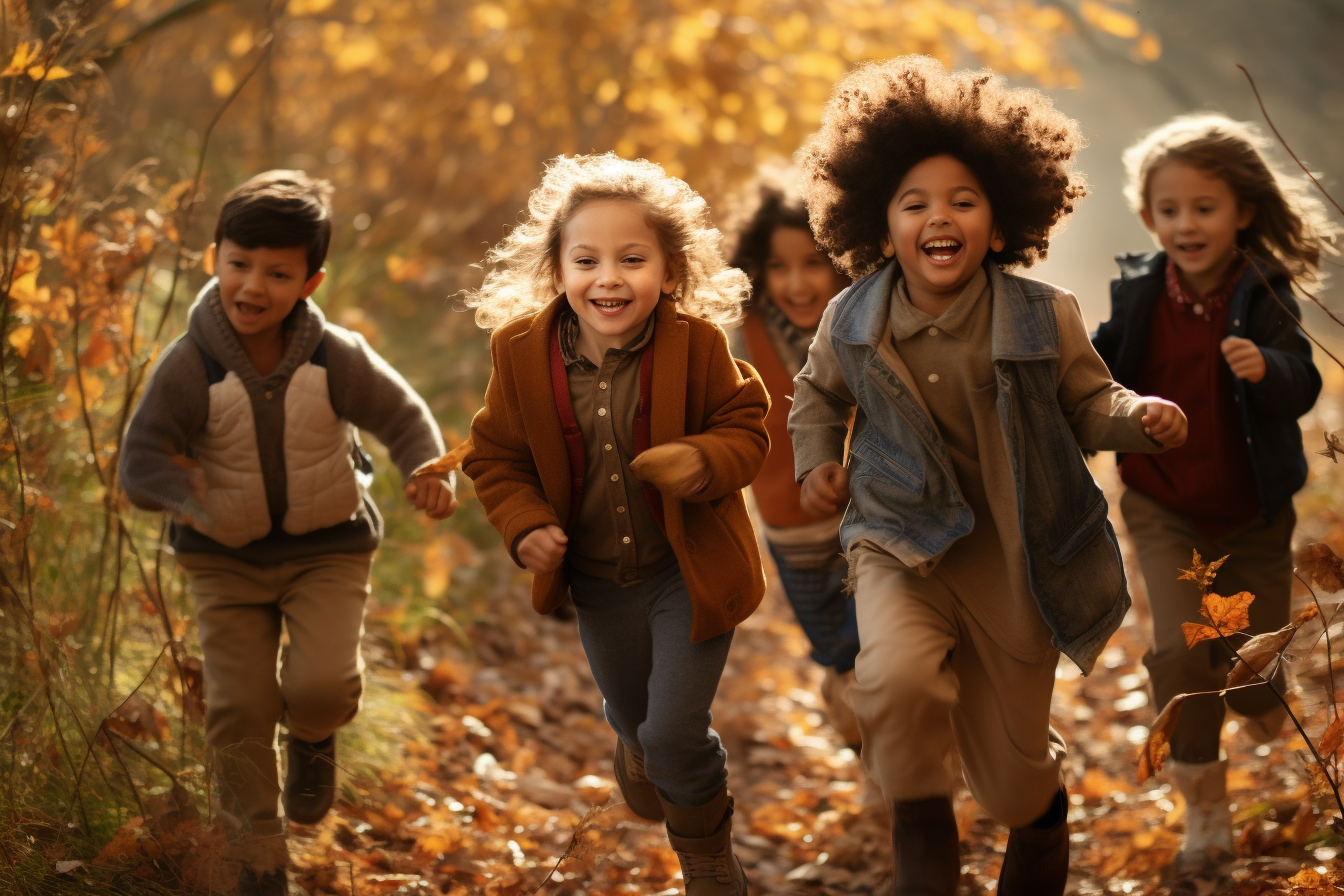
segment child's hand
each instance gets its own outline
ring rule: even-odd
[[[820,465],[812,470],[803,480],[800,503],[803,511],[817,518],[833,516],[846,506],[850,499],[849,478],[847,470],[839,463],[829,462]]]
[[[1248,339],[1237,337],[1226,337],[1220,344],[1221,350],[1234,375],[1251,383],[1258,383],[1265,377],[1267,369],[1263,354],[1255,343]]]
[[[702,452],[694,446],[687,443],[674,441],[651,448],[638,455],[631,463],[631,470],[639,479],[652,485],[659,490],[680,499],[694,495],[708,485],[711,475],[708,464]]]
[[[552,572],[559,567],[565,554],[568,537],[559,526],[549,525],[532,530],[519,541],[517,549],[518,561],[529,571],[535,574],[544,574]]]
[[[1147,434],[1166,448],[1177,448],[1185,442],[1187,435],[1187,418],[1181,409],[1174,403],[1158,397],[1145,397],[1146,406],[1145,413],[1141,420]]]
[[[413,477],[405,486],[405,494],[418,510],[424,510],[430,519],[441,520],[451,516],[458,506],[458,501],[454,493],[455,475],[451,470],[446,476],[432,475],[422,475]]]

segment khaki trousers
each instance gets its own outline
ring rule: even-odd
[[[1159,711],[1175,694],[1222,689],[1232,666],[1232,656],[1219,641],[1205,641],[1187,649],[1181,622],[1208,622],[1199,615],[1201,597],[1195,582],[1178,580],[1179,570],[1191,567],[1192,551],[1197,549],[1206,563],[1229,555],[1217,574],[1212,591],[1225,596],[1247,590],[1256,596],[1250,607],[1248,635],[1276,630],[1289,621],[1292,577],[1291,538],[1296,519],[1291,503],[1268,523],[1259,518],[1217,539],[1199,536],[1187,518],[1132,488],[1121,496],[1120,508],[1135,548],[1149,599],[1153,628],[1151,649],[1144,659],[1154,693],[1155,711]],[[1215,695],[1194,696],[1185,702],[1171,741],[1172,758],[1186,763],[1207,763],[1219,759],[1221,730],[1226,708],[1253,717],[1276,710],[1280,703],[1266,686],[1231,691],[1225,700]],[[1282,688],[1282,675],[1277,676],[1276,687]]]
[[[363,662],[359,650],[373,554],[327,554],[260,568],[217,553],[182,553],[177,560],[188,575],[195,600],[203,658],[207,742],[215,753],[223,810],[256,835],[279,834],[277,725],[283,721],[292,736],[308,742],[322,741],[357,714],[362,693]],[[288,636],[288,648],[280,658],[282,625]]]
[[[1049,711],[1058,653],[1037,664],[1018,661],[999,648],[961,605],[961,600],[935,574],[923,579],[895,558],[880,551],[860,548],[851,555],[856,582],[856,600],[861,648],[856,661],[852,703],[862,736],[862,758],[868,773],[890,803],[951,794],[955,785],[954,749],[960,754],[964,778],[973,796],[992,817],[1010,827],[1022,827],[1044,814],[1061,785],[1060,767],[1066,751],[1061,737],[1050,725]]]

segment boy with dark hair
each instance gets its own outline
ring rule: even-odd
[[[839,83],[804,157],[805,193],[817,241],[856,283],[828,306],[796,383],[789,424],[804,507],[820,518],[847,507],[840,532],[855,583],[860,645],[851,695],[863,742],[862,759],[892,808],[897,896],[955,894],[960,872],[958,832],[951,804],[954,747],[976,801],[1011,830],[998,886],[1002,896],[1062,895],[1068,871],[1067,798],[1059,778],[1065,745],[1049,723],[1050,699],[1060,650],[1088,672],[1130,603],[1105,500],[1085,464],[1080,447],[1154,453],[1185,440],[1185,415],[1172,403],[1139,396],[1115,384],[1092,347],[1075,297],[1057,287],[1004,273],[1002,266],[1044,258],[1050,233],[1085,191],[1070,164],[1082,142],[1075,124],[1035,91],[1008,88],[992,73],[948,72],[932,58],[911,57],[861,67]]]
[[[363,668],[359,647],[371,565],[383,523],[366,490],[369,468],[356,429],[366,429],[382,441],[406,478],[406,495],[433,519],[447,518],[457,507],[451,479],[411,474],[444,451],[440,433],[424,401],[359,335],[330,324],[308,298],[321,282],[331,231],[330,186],[299,171],[269,171],[248,181],[227,195],[205,269],[217,275],[201,290],[189,313],[188,333],[163,352],[128,427],[120,468],[123,487],[135,506],[172,514],[171,543],[194,593],[203,656],[207,741],[217,755],[222,807],[237,825],[245,852],[239,892],[269,896],[287,893],[275,738],[281,720],[289,730],[283,804],[289,820],[315,824],[331,806],[335,792],[335,732],[359,710]],[[282,624],[289,643],[277,675]]]

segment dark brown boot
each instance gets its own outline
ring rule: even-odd
[[[732,851],[731,841],[733,801],[725,785],[708,803],[694,808],[679,807],[663,799],[662,804],[666,816],[669,841],[677,855],[682,870],[686,896],[747,896],[747,880],[742,866]]]
[[[892,833],[895,856],[895,871],[891,893],[895,896],[955,896],[960,875],[959,835],[950,797],[933,797],[920,800],[893,802],[892,807]]]
[[[626,747],[623,741],[618,737],[613,763],[616,781],[627,806],[637,815],[650,821],[664,821],[666,816],[656,788],[645,774],[643,754]]]
[[[1061,788],[1050,806],[1042,816],[1028,826],[1011,829],[1005,852],[997,890],[999,896],[1062,896],[1065,890],[1069,867],[1069,841],[1067,820],[1068,802],[1066,792]]]

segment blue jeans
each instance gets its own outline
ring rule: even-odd
[[[604,703],[607,720],[627,746],[644,754],[646,775],[666,800],[688,809],[709,803],[726,781],[725,753],[711,724],[711,705],[724,669],[733,631],[693,644],[690,639],[692,612],[690,598],[679,567],[675,564],[648,580],[624,587],[607,579],[585,575],[570,567],[568,572],[581,641]]]
[[[781,585],[800,625],[813,647],[811,658],[820,665],[831,667],[840,675],[853,669],[860,646],[854,598],[842,590],[848,567],[842,563],[836,569],[791,568],[773,545],[767,541],[767,546],[776,564]]]

